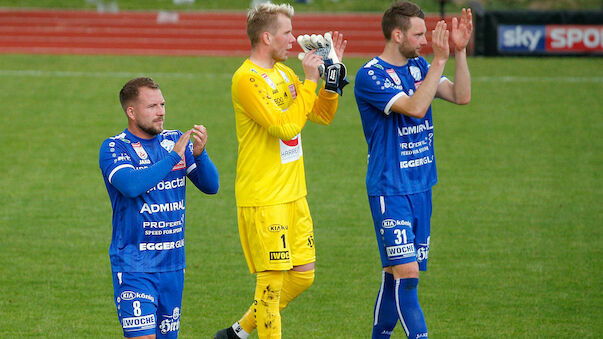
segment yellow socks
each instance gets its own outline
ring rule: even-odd
[[[257,273],[256,289],[254,297],[255,315],[258,328],[258,336],[262,339],[281,339],[281,320],[279,308],[279,303],[280,295],[283,284],[283,271],[265,271]]]
[[[256,328],[255,309],[255,303],[253,303],[248,310],[238,322],[242,329],[247,333],[251,333]]]
[[[292,300],[313,284],[315,274],[314,270],[306,271],[296,271],[290,270],[284,273],[284,277],[282,283],[282,288],[280,292],[279,311],[285,308],[291,300]],[[257,327],[256,318],[256,303],[254,302],[238,323],[246,333],[251,333]],[[269,272],[260,272],[257,277],[258,279],[258,285],[256,285],[256,294],[257,294],[259,284],[260,274]],[[258,300],[256,295],[255,300]],[[280,331],[280,324],[279,326],[279,333]],[[279,314],[279,320],[280,318],[280,312]]]

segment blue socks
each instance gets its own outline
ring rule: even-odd
[[[372,339],[389,339],[398,321],[398,314],[396,309],[395,294],[395,281],[393,275],[382,270],[382,283],[376,300],[374,312],[373,324]]]
[[[397,279],[395,282],[396,301],[397,313],[407,336],[410,339],[428,338],[426,324],[423,313],[419,305],[417,287],[419,278],[409,278],[407,279]]]
[[[389,339],[399,319],[406,334],[409,339],[417,339],[428,338],[428,334],[424,316],[419,304],[417,291],[418,279],[416,278],[401,279],[395,280],[392,274],[382,271],[382,283],[375,303],[372,339]]]

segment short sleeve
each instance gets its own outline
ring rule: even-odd
[[[401,96],[406,95],[402,90],[394,87],[394,83],[384,70],[371,68],[362,67],[358,72],[356,76],[355,91],[355,95],[360,99],[368,103],[385,114],[389,114],[392,104]]]

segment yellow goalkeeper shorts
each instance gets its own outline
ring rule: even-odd
[[[289,203],[274,205],[254,207],[238,207],[238,223],[240,239],[249,269],[251,273],[269,270],[288,270],[295,266],[311,263],[315,261],[315,252],[313,226],[308,205],[305,197]]]

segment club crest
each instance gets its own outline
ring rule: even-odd
[[[401,81],[399,77],[395,71],[394,69],[387,69],[386,71],[389,75],[396,85],[400,85],[401,83]]]
[[[416,82],[421,81],[422,77],[421,72],[419,68],[415,66],[410,66],[409,69],[409,71],[411,75],[415,80]]]
[[[131,144],[133,148],[137,154],[140,159],[147,159],[148,157],[148,155],[146,151],[143,147],[140,142],[136,142]]]
[[[168,139],[164,139],[160,144],[167,152],[171,152],[175,144],[176,143],[172,140]]]

